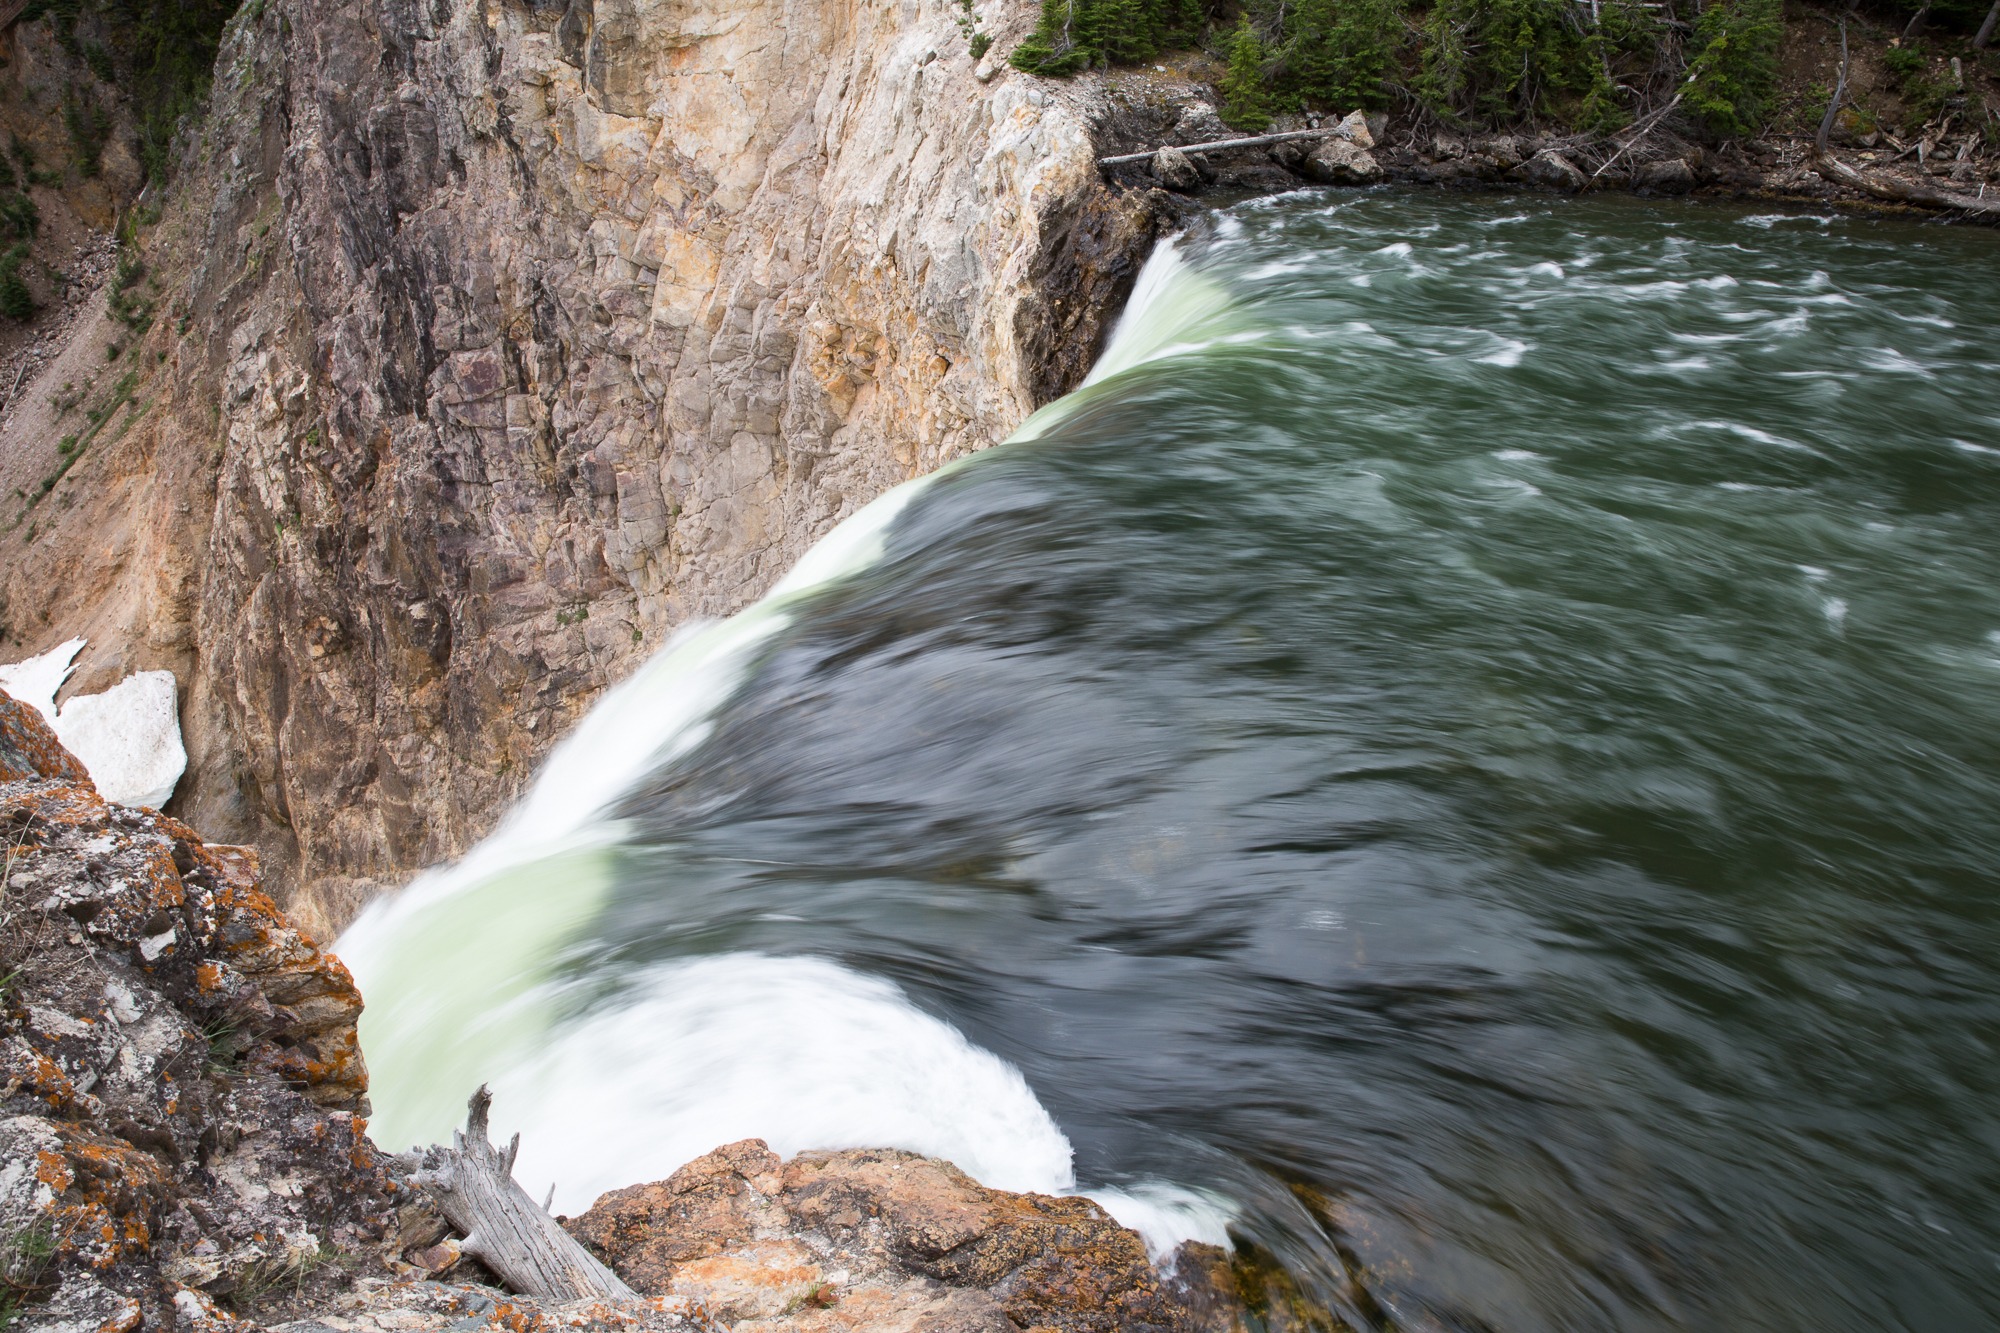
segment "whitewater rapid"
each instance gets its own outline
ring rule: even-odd
[[[462,859],[369,906],[336,943],[368,1003],[359,1028],[371,1071],[371,1138],[390,1151],[449,1138],[474,1087],[491,1085],[496,1136],[523,1135],[515,1176],[538,1198],[552,1187],[557,1211],[582,1212],[605,1190],[663,1178],[687,1161],[724,1143],[757,1136],[785,1156],[807,1149],[892,1146],[946,1159],[991,1188],[1093,1196],[1161,1257],[1187,1239],[1228,1246],[1231,1204],[1209,1193],[1155,1178],[1079,1189],[1070,1143],[1017,1070],[912,1003],[895,984],[821,958],[737,952],[649,965],[607,994],[575,979],[573,950],[608,903],[623,824],[610,813],[633,786],[704,741],[714,713],[740,689],[800,601],[877,563],[892,524],[917,495],[980,454],[894,488],[834,527],[762,600],[727,620],[687,625],[626,681],[611,689],[551,755],[528,792],[495,832]],[[1100,360],[1077,392],[1035,413],[1004,444],[1037,438],[1137,366],[1257,334],[1242,324],[1225,289],[1191,269],[1171,239],[1156,247]]]

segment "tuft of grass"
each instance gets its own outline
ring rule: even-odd
[[[209,1073],[232,1074],[238,1070],[245,1045],[243,1035],[234,1023],[225,1018],[217,1018],[199,1029],[208,1049],[205,1066]]]
[[[14,1326],[21,1318],[30,1299],[46,1288],[49,1269],[58,1246],[58,1234],[52,1221],[44,1218],[0,1237],[0,1333]]]
[[[234,1287],[222,1297],[223,1303],[240,1312],[247,1311],[277,1296],[288,1294],[295,1297],[302,1293],[305,1283],[313,1274],[331,1267],[345,1267],[348,1261],[331,1245],[323,1241],[316,1252],[262,1260],[252,1264],[240,1274]]]

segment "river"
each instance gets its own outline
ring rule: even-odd
[[[492,840],[365,915],[340,943],[370,1002],[362,1029],[385,1144],[443,1137],[478,1081],[494,1084],[496,1125],[525,1130],[519,1175],[572,1210],[726,1141],[757,1134],[780,1150],[882,1144],[944,1154],[996,1187],[1090,1191],[1162,1248],[1189,1236],[1264,1253],[1356,1328],[1970,1330],[2000,1325],[2000,236],[1718,205],[1315,191],[1240,203],[1155,255],[1093,380],[998,447],[890,494],[832,534],[763,602],[728,622],[690,628],[590,713]]]

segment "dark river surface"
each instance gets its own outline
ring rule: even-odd
[[[1309,192],[1242,204],[1155,258],[1095,381],[997,448],[893,495],[832,537],[772,598],[733,621],[689,632],[597,708],[495,840],[365,918],[343,942],[371,1004],[364,1027],[385,1143],[438,1136],[480,1079],[496,1084],[496,1121],[525,1127],[524,1180],[556,1180],[570,1209],[732,1138],[761,1134],[782,1150],[883,1142],[949,1155],[990,1184],[1093,1192],[1164,1245],[1190,1234],[1267,1252],[1354,1328],[1983,1330],[2000,1318],[2000,235],[1689,204]]]

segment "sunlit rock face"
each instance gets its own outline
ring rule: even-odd
[[[21,647],[44,601],[95,644],[131,645],[126,669],[171,666],[185,683],[190,770],[176,807],[203,826],[265,847],[307,925],[343,922],[378,883],[462,850],[584,705],[687,618],[733,611],[766,589],[817,536],[891,485],[997,440],[1086,367],[1154,232],[1145,191],[1114,195],[1100,182],[1088,129],[1097,93],[1005,72],[982,83],[949,1],[856,6],[817,0],[691,5],[644,0],[560,4],[277,1],[239,14],[225,38],[206,135],[152,244],[161,313],[137,351],[134,426],[101,440],[36,518],[22,573],[1,575]],[[986,4],[984,25],[1002,37],[1033,20],[1032,5]],[[29,582],[59,571],[53,600]]]

